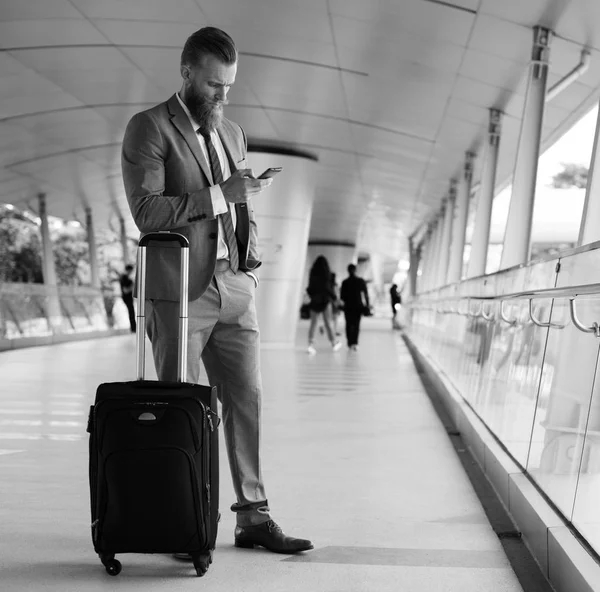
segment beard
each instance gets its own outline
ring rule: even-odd
[[[192,86],[190,86],[185,95],[185,102],[192,116],[199,126],[202,132],[210,132],[214,130],[220,125],[223,115],[223,105],[228,103],[225,101],[216,103],[208,99]]]

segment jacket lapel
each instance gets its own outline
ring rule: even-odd
[[[195,132],[187,115],[182,108],[176,96],[174,94],[167,102],[171,120],[173,124],[178,130],[183,137],[199,165],[209,183],[212,178],[210,171],[210,167],[201,149]]]

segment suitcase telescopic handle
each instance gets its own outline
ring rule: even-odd
[[[138,305],[136,337],[137,380],[145,380],[145,331],[146,325],[145,321],[146,299],[146,249],[150,242],[177,242],[181,249],[180,277],[181,275],[180,294],[178,354],[177,382],[185,382],[187,375],[188,310],[189,260],[189,241],[184,235],[167,231],[160,231],[148,233],[142,236],[139,242],[137,256],[137,295]]]

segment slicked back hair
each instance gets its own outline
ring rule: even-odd
[[[237,50],[231,37],[223,31],[214,27],[204,27],[192,34],[186,41],[181,56],[181,65],[198,66],[205,55],[211,55],[228,65],[236,63],[238,56]]]

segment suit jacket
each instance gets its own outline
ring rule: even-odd
[[[142,234],[161,230],[181,233],[188,238],[190,245],[189,299],[194,300],[200,297],[209,285],[214,273],[217,249],[218,222],[214,213],[209,189],[210,167],[202,151],[190,122],[174,94],[168,101],[133,116],[127,125],[122,148],[122,168],[125,190],[132,216]],[[179,301],[180,271],[180,256],[177,244],[161,243],[159,248],[153,248],[150,242],[147,252],[147,298]],[[256,225],[251,203],[236,204],[236,230],[241,270],[254,270],[262,263],[258,260]],[[246,163],[247,143],[245,134],[240,126],[224,118],[218,130],[231,170],[248,168]]]

